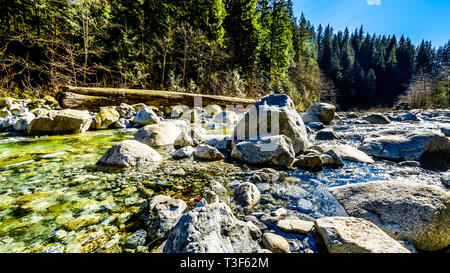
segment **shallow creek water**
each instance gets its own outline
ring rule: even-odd
[[[137,129],[92,131],[79,135],[47,136],[37,138],[0,133],[0,252],[38,252],[47,247],[54,246],[58,251],[73,252],[122,252],[121,244],[138,227],[133,219],[143,201],[156,194],[166,194],[186,201],[191,208],[197,203],[209,182],[213,179],[225,185],[235,180],[245,180],[245,173],[255,168],[234,161],[202,162],[170,159],[171,150],[158,150],[165,159],[157,170],[151,171],[137,169],[117,170],[95,166],[96,162],[108,148],[119,141],[132,138]],[[347,162],[344,167],[337,169],[326,169],[317,173],[294,170],[283,171],[285,178],[277,183],[269,184],[259,183],[258,187],[263,195],[260,207],[255,208],[256,213],[283,206],[300,218],[312,220],[321,216],[345,215],[345,211],[328,192],[327,187],[378,180],[401,179],[446,187],[440,181],[440,173],[426,170],[418,167],[404,167],[394,162],[378,161],[374,165]],[[447,111],[430,117],[422,116],[424,120],[419,122],[397,122],[387,125],[362,125],[346,119],[332,127],[342,138],[334,141],[314,141],[315,133],[310,136],[315,145],[346,144],[357,146],[365,134],[378,130],[392,128],[411,129],[424,129],[438,132],[441,125],[450,121]],[[312,237],[285,235],[290,238],[291,248],[295,249],[296,241],[298,251],[307,248],[316,251]],[[181,176],[172,173],[182,167],[186,174]]]

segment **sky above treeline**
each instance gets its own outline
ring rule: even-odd
[[[390,35],[394,34],[399,38],[403,35],[410,37],[413,43],[417,45],[424,39],[432,42],[433,46],[437,47],[442,46],[450,39],[450,0],[293,0],[295,13],[298,18],[303,12],[308,20],[317,27],[320,23],[324,26],[330,24],[335,31],[344,30],[347,26],[351,32],[363,25],[365,32],[374,33],[378,35]]]

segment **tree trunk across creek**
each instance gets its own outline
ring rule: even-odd
[[[121,103],[133,104],[140,103],[144,103],[149,106],[171,106],[183,104],[193,108],[195,98],[201,98],[203,107],[209,105],[215,104],[225,108],[227,105],[240,106],[245,107],[254,103],[256,100],[243,98],[185,93],[164,91],[131,89],[105,88],[96,88],[80,87],[64,86],[59,89],[57,97],[59,103],[62,108],[68,108],[82,110],[98,111],[100,107],[109,106],[115,106]]]

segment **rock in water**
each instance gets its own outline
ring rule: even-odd
[[[194,153],[194,157],[197,159],[208,160],[221,160],[225,158],[224,156],[217,148],[213,147],[204,144],[200,144],[202,145],[197,146]]]
[[[176,151],[172,156],[176,159],[189,158],[193,155],[194,151],[194,148],[191,146],[188,146],[181,148]]]
[[[275,135],[283,135],[289,138],[292,142],[295,153],[301,152],[309,146],[306,129],[302,119],[295,109],[295,105],[287,95],[272,94],[264,97],[255,103],[237,124],[233,133],[233,140],[238,141],[251,139],[254,140],[260,136]],[[262,130],[264,129],[261,124],[267,125],[267,130]]]
[[[172,229],[172,228],[178,221],[183,214],[187,207],[184,201],[178,199],[174,199],[168,196],[159,195],[151,198],[147,202],[142,205],[139,213],[140,217],[143,221],[147,229],[147,233],[151,240],[155,240],[159,238],[163,238],[167,236]]]
[[[217,123],[224,123],[230,126],[234,126],[237,119],[237,115],[235,112],[229,111],[222,111],[213,117],[212,122]]]
[[[101,109],[99,113],[95,116],[95,119],[96,129],[106,129],[112,124],[113,124],[119,120],[120,116],[119,112],[115,109],[111,107],[106,107],[102,109]]]
[[[317,170],[315,171],[321,170],[324,164],[324,163],[321,156],[319,155],[313,154],[310,154],[306,155],[302,155],[297,158],[299,159],[294,162],[293,166],[301,169],[312,170]]]
[[[33,119],[35,119],[35,115],[29,112],[26,112],[17,116],[17,120],[15,124],[14,125],[14,130],[17,131],[25,131]]]
[[[122,103],[116,108],[122,118],[126,119],[130,119],[134,117],[136,114],[135,108],[132,106],[125,103]]]
[[[290,219],[282,220],[277,223],[277,227],[282,231],[286,233],[300,234],[305,236],[311,231],[312,231],[314,224],[313,222],[301,220],[297,218],[293,219]]]
[[[383,231],[371,222],[360,218],[346,217],[326,217],[315,220],[315,227],[326,246],[329,253],[409,253],[411,252],[401,245],[401,244],[390,237]]]
[[[31,135],[45,134],[58,133],[82,133],[88,130],[92,121],[92,118],[88,111],[81,111],[69,109],[58,111],[51,111],[46,114],[48,115],[43,115],[31,121],[27,129],[28,133]]]
[[[381,158],[398,161],[419,161],[423,167],[428,169],[445,170],[449,169],[450,165],[450,139],[435,133],[426,131],[387,130],[384,130],[365,137],[358,149],[370,155]]]
[[[260,192],[256,186],[252,183],[248,182],[244,182],[235,188],[234,193],[234,200],[235,200],[240,204],[245,207],[249,207],[250,208],[258,204],[260,200],[261,196]]]
[[[337,146],[332,146],[328,148],[323,152],[326,154],[330,154],[330,155],[334,153],[338,155],[342,160],[344,160],[363,163],[367,163],[371,164],[375,163],[373,159],[365,153],[351,146],[345,145],[335,145]],[[329,150],[334,150],[332,151],[334,152],[329,152]]]
[[[450,126],[446,127],[442,127],[441,130],[441,131],[445,136],[450,137]]]
[[[124,168],[133,167],[142,167],[155,168],[161,163],[162,159],[158,152],[146,145],[134,140],[125,140],[114,145],[106,151],[106,152],[100,159],[97,164]]]
[[[316,136],[316,140],[330,140],[339,139],[340,137],[336,134],[332,128],[326,128],[328,129],[324,129],[318,132]]]
[[[363,120],[367,121],[372,124],[387,124],[391,123],[389,119],[385,116],[380,114],[372,114],[363,118]]]
[[[244,141],[234,145],[231,156],[234,158],[241,160],[250,164],[264,164],[289,167],[292,164],[295,158],[295,152],[291,140],[282,134],[281,136],[272,136],[262,137],[258,140],[254,141],[252,140]]]
[[[377,181],[357,184],[353,184],[332,188],[330,190],[337,200],[342,204],[349,215],[354,217],[363,218],[370,221],[378,226],[392,237],[398,240],[404,240],[413,243],[418,250],[422,250],[429,251],[443,249],[450,244],[450,194],[439,187],[414,183],[394,181]]]
[[[320,122],[324,124],[330,124],[333,119],[335,115],[336,107],[333,105],[326,103],[316,103],[318,104],[311,105],[302,116],[304,123]]]
[[[269,250],[273,253],[290,253],[290,248],[289,244],[287,240],[281,236],[271,233],[265,233],[262,238],[262,243],[265,248]]]
[[[206,115],[210,116],[214,116],[220,113],[221,111],[222,113],[222,108],[220,106],[216,105],[209,105],[205,107],[205,111]]]
[[[181,133],[181,129],[172,122],[167,121],[157,124],[148,125],[138,130],[135,135],[134,139],[152,147],[161,147],[174,145],[175,142]]]
[[[145,125],[156,124],[160,122],[160,117],[158,117],[156,113],[150,108],[149,107],[145,107],[139,110],[134,118],[133,122],[141,125]]]
[[[231,210],[225,203],[215,203],[195,208],[182,216],[178,222],[172,229],[165,244],[163,252],[166,253],[257,253],[260,249],[258,243],[252,237],[252,231],[247,223],[236,219]]]

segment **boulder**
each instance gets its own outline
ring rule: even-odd
[[[176,151],[172,156],[172,157],[176,159],[189,158],[192,156],[195,150],[192,146],[188,146],[181,148]]]
[[[321,170],[324,164],[324,163],[320,155],[313,154],[310,154],[306,155],[302,155],[297,158],[294,163],[293,166],[301,169],[312,170]]]
[[[172,107],[170,115],[171,118],[179,118],[184,112],[189,111],[190,108],[188,106],[184,105],[177,105],[173,107]]]
[[[111,125],[118,121],[120,117],[120,115],[118,111],[114,108],[110,107],[105,107],[100,110],[95,117],[96,130],[97,129],[106,129]]]
[[[141,206],[139,216],[147,230],[147,234],[151,240],[154,240],[166,237],[183,214],[187,207],[184,201],[178,199],[174,199],[168,196],[158,195],[151,198]]]
[[[114,127],[119,129],[123,129],[132,127],[131,122],[129,120],[122,118],[121,118],[116,122],[114,123]]]
[[[190,109],[192,110],[188,110],[184,112],[183,112],[179,118],[180,119],[187,120],[191,123],[196,123],[200,122],[200,117],[199,113],[197,109]]]
[[[445,136],[450,137],[450,126],[446,127],[442,127],[441,130],[441,131]]]
[[[122,103],[116,108],[120,115],[122,119],[129,119],[133,118],[136,114],[136,111],[134,107],[125,103]],[[143,109],[145,107],[144,105]]]
[[[333,167],[341,167],[345,165],[345,164],[342,159],[334,150],[331,149],[324,151],[324,154],[320,156],[325,165]]]
[[[390,237],[383,231],[371,222],[360,218],[346,217],[325,217],[316,220],[314,225],[325,245],[329,253],[411,253],[398,242]]]
[[[287,137],[291,140],[295,153],[299,153],[308,147],[309,143],[307,137],[307,133],[302,119],[295,109],[295,105],[287,95],[273,94],[264,97],[257,101],[245,114],[238,122],[233,132],[233,140],[237,141],[246,140],[255,140],[259,137],[270,135],[283,135]],[[263,129],[266,127],[267,131]]]
[[[137,113],[133,120],[134,123],[141,125],[147,125],[160,123],[161,119],[158,116],[152,109],[148,107],[143,107],[145,108],[140,109]]]
[[[40,116],[35,119],[31,121],[27,129],[29,135],[34,135],[40,134],[63,133],[82,133],[88,130],[92,121],[92,118],[88,111],[83,111],[68,109],[58,111],[51,111],[45,115]]]
[[[244,182],[235,188],[233,197],[235,201],[245,207],[251,208],[258,204],[260,200],[261,196],[260,192],[256,186],[252,183],[248,182]]]
[[[450,140],[443,136],[432,132],[416,130],[417,131],[397,130],[384,130],[375,133],[364,138],[358,149],[370,155],[380,158],[398,161],[419,161],[423,167],[428,169],[447,170],[450,166]]]
[[[166,253],[257,253],[260,249],[258,243],[253,239],[251,229],[247,223],[236,219],[231,210],[225,203],[216,202],[208,205],[197,207],[182,216],[178,222],[172,229],[165,244],[163,252]]]
[[[15,131],[23,131],[27,130],[28,127],[32,120],[35,119],[35,115],[29,112],[26,112],[17,116],[17,120],[14,125],[13,127]]]
[[[351,184],[330,189],[331,192],[342,205],[350,216],[361,218],[368,220],[375,224],[395,239],[410,242],[419,250],[429,251],[442,249],[446,247],[450,244],[450,194],[446,191],[439,187],[416,183],[395,181],[377,181],[357,184]]]
[[[363,118],[363,119],[371,124],[388,124],[392,122],[385,116],[380,114],[379,114],[372,114]]]
[[[310,106],[302,116],[304,123],[320,122],[324,124],[330,124],[333,119],[334,119],[336,108],[335,106],[327,103],[318,103]]]
[[[344,160],[363,163],[367,163],[371,164],[375,163],[373,159],[365,153],[351,146],[347,145],[336,145],[328,148],[323,152],[326,154],[330,154],[329,150],[333,150],[333,152],[339,156],[342,160]]]
[[[181,129],[172,122],[167,121],[157,124],[148,125],[138,130],[135,135],[134,139],[143,143],[151,147],[161,147],[172,146],[181,133]]]
[[[298,234],[306,236],[308,233],[312,231],[314,224],[314,222],[306,221],[296,218],[292,219],[290,219],[282,220],[278,221],[277,226],[281,231],[287,233]]]
[[[341,138],[336,134],[332,128],[328,128],[326,129],[320,130],[316,135],[316,140],[333,140]]]
[[[222,111],[214,116],[212,120],[212,122],[217,123],[224,123],[230,126],[235,124],[237,119],[238,118],[236,113],[231,111]]]
[[[269,250],[273,253],[290,253],[290,248],[289,244],[287,240],[281,236],[271,233],[264,233],[262,237],[262,243],[265,248]]]
[[[288,167],[292,164],[295,158],[295,152],[291,140],[282,134],[281,136],[270,136],[262,137],[258,140],[252,140],[244,141],[234,145],[231,156],[233,158],[241,160],[250,164],[256,164],[263,165],[261,164],[280,166]]]
[[[214,116],[220,113],[221,111],[222,113],[222,108],[218,105],[210,105],[206,106],[204,110],[205,110],[205,114],[209,116]]]
[[[158,152],[146,145],[134,140],[125,140],[118,143],[109,148],[106,152],[100,159],[97,164],[124,168],[133,167],[142,167],[155,168],[161,163],[162,159]]]
[[[206,138],[206,132],[204,128],[198,127],[189,128],[190,126],[187,128],[183,128],[181,133],[178,137],[174,143],[174,148],[179,148],[187,146],[196,146],[204,142]]]
[[[221,160],[225,158],[223,154],[217,149],[213,147],[204,144],[200,144],[202,145],[197,146],[194,153],[194,157],[197,159],[206,160]]]

